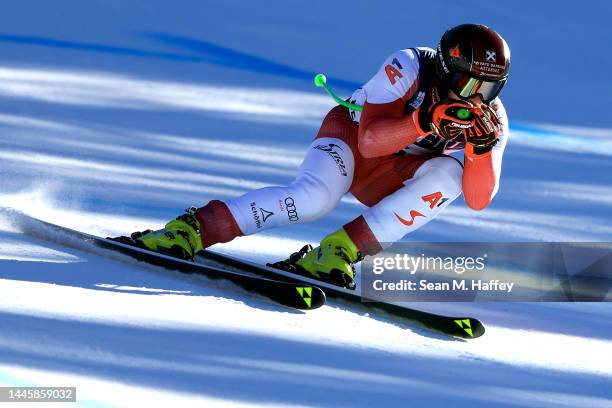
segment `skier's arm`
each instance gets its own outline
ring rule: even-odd
[[[462,180],[462,185],[465,202],[472,209],[477,210],[481,210],[488,206],[497,192],[499,187],[499,181],[501,173],[502,159],[508,136],[508,120],[506,112],[499,98],[494,104],[493,108],[497,115],[500,125],[500,131],[499,140],[492,150],[487,153],[479,155],[475,154],[472,145],[467,144],[465,150],[464,170]]]
[[[418,122],[418,110],[411,114],[406,116],[403,115],[405,103],[403,99],[399,99],[391,103],[383,104],[375,104],[365,103],[359,128],[358,143],[360,154],[367,158],[388,155],[392,154],[413,143],[420,137],[428,133],[421,129]]]
[[[420,127],[418,123],[418,111],[410,115],[404,115],[405,105],[414,95],[418,88],[419,76],[419,63],[417,54],[412,50],[402,50],[390,55],[375,75],[364,87],[364,91],[367,96],[361,116],[358,137],[358,145],[361,155],[367,158],[392,154],[411,144],[426,133]]]

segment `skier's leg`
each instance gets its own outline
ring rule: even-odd
[[[253,234],[266,229],[283,225],[303,223],[319,218],[333,209],[348,190],[352,182],[355,166],[354,156],[348,144],[342,140],[335,138],[317,138],[310,146],[294,181],[286,186],[268,187],[251,191],[238,198],[230,199],[224,202],[215,199],[199,209],[193,208],[183,215],[167,224],[163,229],[132,234],[127,240],[151,250],[166,253],[183,258],[191,258],[199,251],[211,245],[230,241],[238,236]]]
[[[321,217],[333,209],[350,187],[353,177],[355,160],[350,148],[344,141],[334,138],[317,138],[310,146],[296,176],[295,180],[286,186],[274,186],[251,191],[239,197],[227,200],[224,205],[216,200],[198,210],[198,218],[203,226],[203,238],[206,242],[204,247],[217,242],[226,242],[238,235],[250,235],[274,227],[307,222]]]
[[[376,164],[372,161],[365,160],[358,154],[357,141],[357,126],[352,120],[347,109],[339,106],[330,111],[323,122],[316,139],[310,147],[294,181],[286,187],[270,187],[249,192],[241,197],[223,202],[215,199],[200,209],[192,207],[185,214],[170,222],[162,229],[155,231],[149,230],[135,233],[130,237],[117,237],[118,240],[155,251],[168,253],[183,258],[192,258],[196,252],[213,244],[227,242],[238,236],[251,234],[275,226],[305,222],[322,216],[333,209],[352,184],[357,166],[364,172]]]
[[[375,254],[392,243],[400,239],[405,235],[421,227],[434,218],[455,199],[461,194],[462,190],[461,182],[463,169],[459,161],[449,156],[439,156],[426,161],[417,169],[412,178],[405,180],[402,187],[379,201],[362,215],[344,226],[345,231],[358,248],[362,256]]]
[[[372,255],[382,250],[382,245],[394,242],[432,219],[461,193],[462,165],[456,160],[447,156],[428,157],[424,156],[387,157],[370,176],[357,181],[350,191],[363,202],[371,203],[372,207],[364,214],[322,240],[320,246],[312,250],[305,248],[285,261],[278,262],[273,266],[322,279],[343,286],[350,287],[354,286],[354,269],[353,264],[366,255]]]
[[[337,106],[326,115],[316,138],[308,150],[294,182],[284,187],[270,187],[248,193],[236,199],[228,200],[227,204],[217,200],[212,201],[198,210],[197,217],[202,226],[202,243],[204,247],[219,243],[227,242],[238,236],[251,234],[275,226],[305,222],[320,217],[333,209],[341,198],[349,189],[358,169],[365,170],[372,166],[359,155],[357,144],[357,126],[352,120],[347,109]]]

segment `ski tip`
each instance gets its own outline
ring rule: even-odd
[[[483,324],[478,320],[473,318],[469,318],[453,318],[452,329],[450,330],[452,335],[462,338],[467,339],[471,339],[481,337],[485,332],[485,328]]]
[[[304,285],[296,285],[295,288],[294,298],[290,302],[293,307],[303,310],[310,310],[315,309],[320,307],[325,304],[326,298],[325,293],[319,288],[314,286]]]

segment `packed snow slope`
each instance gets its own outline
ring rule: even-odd
[[[468,21],[487,23],[503,33],[513,50],[512,77],[503,95],[511,120],[511,138],[505,158],[501,190],[492,205],[481,213],[472,212],[459,199],[435,221],[405,239],[429,241],[611,241],[612,118],[603,110],[612,104],[606,70],[612,58],[603,42],[610,37],[610,6],[604,2],[584,1],[577,7],[528,3],[479,3],[477,10],[462,3],[426,4],[357,1],[352,3],[302,2],[90,1],[21,2],[3,3],[0,48],[0,206],[17,208],[31,215],[95,234],[118,234],[162,225],[187,207],[239,195],[251,189],[290,181],[332,100],[312,87],[312,75],[322,70],[342,96],[369,78],[388,54],[403,47],[433,45],[446,27]],[[140,406],[147,402],[179,406],[471,406],[603,407],[612,405],[612,308],[607,304],[420,304],[423,308],[473,314],[486,322],[486,336],[466,343],[367,314],[367,310],[332,302],[318,310],[306,313],[288,310],[226,284],[116,261],[23,235],[4,211],[0,213],[0,385],[77,386],[78,406]],[[263,261],[280,259],[306,242],[315,242],[364,210],[351,196],[328,216],[313,223],[239,239],[214,249]]]

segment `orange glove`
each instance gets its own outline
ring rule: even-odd
[[[500,123],[495,113],[492,108],[485,104],[480,105],[482,106],[472,108],[472,110],[474,125],[467,133],[466,142],[473,146],[473,152],[478,155],[489,152],[498,140],[500,132]]]
[[[431,107],[429,112],[431,128],[437,135],[447,140],[451,140],[463,135],[465,140],[468,140],[468,135],[472,130],[474,126],[474,116],[472,112],[474,105],[467,101],[450,99],[446,99],[438,102]]]

